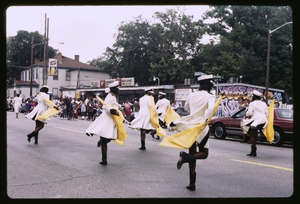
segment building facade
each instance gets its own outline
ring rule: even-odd
[[[61,98],[62,94],[61,90],[67,88],[71,89],[74,88],[82,88],[91,86],[91,81],[110,79],[110,74],[103,72],[101,72],[100,68],[96,67],[83,63],[79,61],[79,55],[75,55],[74,59],[67,57],[62,55],[62,53],[58,53],[53,59],[57,59],[57,65],[55,75],[50,75],[49,68],[48,68],[46,76],[44,76],[44,62],[41,62],[36,59],[32,70],[32,83],[36,85],[32,87],[32,96],[35,96],[39,91],[42,85],[46,84],[49,88],[49,92],[53,99]],[[7,92],[7,96],[12,97],[19,93],[23,97],[30,97],[31,66],[30,66],[21,72],[21,79],[18,83],[14,83],[14,86],[8,87]],[[28,86],[20,86],[20,84],[25,84]]]

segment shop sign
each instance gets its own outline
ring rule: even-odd
[[[133,82],[135,81],[134,78],[135,77],[130,77],[132,78],[121,78],[121,86],[134,86],[135,83]]]
[[[175,92],[175,101],[185,101],[192,91],[192,89],[176,89]]]

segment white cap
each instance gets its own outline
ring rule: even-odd
[[[42,88],[44,87],[49,89],[50,88],[46,85],[42,85],[41,89]]]
[[[201,84],[205,84],[210,83],[214,85],[214,81],[211,79],[213,79],[213,75],[212,74],[210,75],[204,75],[197,78],[198,82]]]
[[[159,95],[165,95],[167,94],[163,92],[159,92]]]
[[[264,95],[263,94],[255,90],[254,90],[252,94],[260,97],[260,96]]]
[[[111,88],[119,86],[119,82],[117,81],[115,81],[107,86],[110,88]]]
[[[201,81],[209,79],[213,79],[213,75],[212,74],[210,75],[204,75],[197,78],[198,81]]]
[[[154,93],[154,92],[153,88],[145,88],[145,92],[147,92]]]

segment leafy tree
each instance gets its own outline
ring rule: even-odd
[[[7,78],[13,78],[20,79],[20,73],[22,67],[27,67],[31,65],[31,38],[34,38],[33,44],[37,44],[42,43],[41,45],[36,45],[33,50],[33,58],[39,58],[42,62],[44,54],[43,44],[44,40],[44,36],[39,34],[38,32],[30,32],[22,30],[19,30],[16,36],[11,36],[7,38],[6,49],[6,60]],[[49,46],[48,49],[48,54],[49,58],[54,57],[58,51]]]
[[[241,66],[239,72],[232,73],[238,75],[238,73],[245,74],[242,80],[246,83],[251,83],[264,86],[266,82],[265,81],[267,54],[267,46],[268,30],[272,30],[287,22],[292,21],[292,11],[290,7],[286,6],[213,6],[211,11],[205,12],[204,19],[215,18],[217,22],[207,25],[207,33],[211,35],[218,35],[222,36],[221,41],[226,39],[239,44],[245,49],[244,54],[240,54]],[[273,33],[271,38],[270,71],[270,87],[284,89],[291,95],[292,89],[292,36],[291,27],[286,26]],[[211,49],[219,49],[217,45]],[[224,64],[225,57],[224,60],[219,64]],[[207,69],[213,70],[213,68],[211,67]],[[218,60],[222,60],[222,58],[218,58]]]

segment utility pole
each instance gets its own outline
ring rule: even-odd
[[[44,55],[43,59],[44,57],[43,64],[43,85],[45,85],[46,73],[46,29],[47,25],[46,25],[47,23],[46,18],[47,20],[47,15],[45,12],[45,23],[44,38]]]
[[[31,41],[31,69],[30,84],[30,98],[32,95],[32,90],[33,80],[32,82],[33,74],[33,42],[34,38],[32,36]]]

